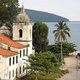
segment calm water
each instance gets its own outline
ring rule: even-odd
[[[68,42],[76,44],[77,47],[75,48],[78,50],[80,50],[80,22],[79,21],[77,22],[68,22],[66,23],[70,29],[71,38],[67,38],[68,40]],[[53,25],[57,24],[55,22],[49,23],[48,22],[46,23],[49,28],[49,35],[48,33],[49,44],[53,44],[54,42],[54,38],[55,38],[53,33],[52,33],[54,29],[55,31],[56,27]]]

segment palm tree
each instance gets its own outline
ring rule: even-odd
[[[55,27],[57,27],[57,29],[53,31],[53,33],[55,36],[55,41],[60,42],[61,44],[61,66],[63,63],[63,59],[62,48],[62,42],[65,41],[67,42],[67,38],[66,35],[69,37],[71,37],[69,33],[70,30],[64,21],[62,21],[58,22],[56,25],[55,23]]]

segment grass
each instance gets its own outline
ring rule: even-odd
[[[38,80],[56,80],[54,79],[60,75],[58,74],[51,74],[44,76],[39,74],[38,76],[37,76]],[[35,74],[33,74],[29,76],[24,79],[25,80],[35,80],[36,76]]]
[[[45,76],[39,75],[37,76],[38,80],[54,80],[57,76],[58,78],[58,74],[54,75],[49,75]],[[24,80],[35,80],[36,76],[37,75],[32,75],[30,76],[25,78]]]
[[[70,71],[66,70],[61,70],[58,68],[54,68],[52,73],[48,74],[43,73],[45,72],[40,72],[37,76],[38,79],[39,80],[54,80],[59,77],[63,75],[64,74],[68,73]],[[34,79],[37,77],[35,76],[37,75],[33,74],[31,75],[30,75],[23,79],[23,80],[37,80],[37,79]]]

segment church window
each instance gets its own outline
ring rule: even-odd
[[[26,49],[26,54],[28,57],[28,49]]]
[[[21,57],[21,49],[20,51],[20,59]]]
[[[16,77],[18,73],[18,69],[16,67]]]
[[[11,79],[11,71],[9,71],[9,79]]]
[[[14,66],[15,58],[15,57],[13,57],[13,64]]]
[[[21,67],[19,67],[19,74],[21,74]]]
[[[25,56],[25,48],[23,51],[23,56]]]
[[[14,77],[14,69],[12,72],[12,77]]]
[[[25,66],[23,64],[23,73],[25,70]]]
[[[19,33],[19,37],[22,37],[22,30],[20,28]]]
[[[11,66],[11,58],[9,58],[9,66]]]
[[[18,63],[18,56],[16,56],[16,63]]]

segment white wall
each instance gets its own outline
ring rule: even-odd
[[[5,79],[5,78],[8,73],[7,68],[8,70],[7,61],[7,57],[0,55],[0,59],[1,57],[0,62],[0,77],[1,79]]]
[[[20,50],[22,51],[21,53],[22,55],[20,58],[20,54],[15,55],[8,57],[7,57],[0,55],[0,58],[3,60],[0,60],[0,75],[1,79],[14,80],[13,79],[15,78],[16,74],[16,70],[17,68],[17,73],[18,77],[21,77],[26,75],[26,69],[23,73],[23,66],[26,67],[25,60],[22,59],[28,59],[28,57],[26,55],[26,48],[21,49],[19,49],[18,52],[20,52]],[[9,58],[11,58],[11,66],[9,66]],[[16,56],[18,56],[18,63],[16,63]],[[11,74],[11,78],[9,79],[9,71]],[[24,49],[25,51],[25,56],[23,56],[23,52]],[[13,56],[15,58],[14,63],[13,65]],[[20,66],[21,68],[21,75],[20,72]],[[13,75],[13,69],[14,71],[14,78]]]

